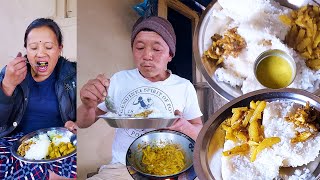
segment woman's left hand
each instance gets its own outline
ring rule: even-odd
[[[183,116],[181,112],[179,110],[175,110],[175,113],[173,114],[180,116],[180,118],[174,121],[172,126],[168,127],[168,129],[173,130],[175,130],[183,133],[189,136],[195,140],[196,140],[197,137],[202,127],[202,122],[200,118],[201,117],[194,119],[190,120],[186,120]]]
[[[65,128],[66,128],[70,131],[75,134],[77,134],[77,131],[78,127],[76,123],[70,120],[65,123]]]

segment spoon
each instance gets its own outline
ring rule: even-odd
[[[117,113],[114,102],[113,101],[111,97],[109,96],[108,95],[105,99],[105,104],[108,110],[113,113],[117,114]]]

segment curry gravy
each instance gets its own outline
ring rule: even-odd
[[[262,60],[261,60],[257,67],[256,72],[257,78],[260,83],[264,86],[269,88],[276,89],[287,87],[292,81],[293,77],[293,71],[291,66],[288,61],[283,58],[280,56],[269,56]]]

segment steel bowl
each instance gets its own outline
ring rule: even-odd
[[[17,151],[19,147],[22,143],[23,142],[31,138],[40,135],[38,134],[43,134],[49,132],[47,131],[55,130],[59,133],[70,138],[70,142],[75,146],[77,146],[77,136],[71,132],[67,129],[63,127],[54,127],[50,128],[47,128],[38,130],[30,133],[24,136],[14,143],[12,147],[11,148],[11,152],[14,157],[21,161],[29,163],[49,163],[65,159],[72,156],[76,154],[76,150],[64,156],[58,157],[60,158],[49,159],[37,160],[33,160],[27,159],[19,155],[18,155]]]
[[[216,70],[216,66],[208,62],[202,60],[202,55],[208,48],[212,43],[210,37],[216,32],[223,30],[226,24],[226,20],[219,20],[212,18],[213,11],[223,9],[217,1],[218,0],[214,0],[207,6],[206,10],[202,14],[193,36],[193,46],[194,58],[197,66],[199,70],[212,89],[218,94],[226,100],[229,101],[233,99],[242,95],[240,88],[235,88],[226,83],[218,81],[216,77],[212,77]],[[313,0],[292,1],[290,0],[274,0],[280,3],[280,5],[293,9],[296,9],[307,3],[319,4],[319,1]]]
[[[126,156],[126,160],[129,166],[130,166],[136,171],[145,177],[154,178],[172,178],[176,177],[180,174],[188,170],[192,167],[193,163],[193,153],[195,141],[188,136],[180,132],[171,130],[155,130],[144,134],[133,141],[133,142],[128,149]],[[177,144],[184,151],[185,155],[186,164],[184,169],[178,173],[164,176],[160,176],[146,173],[143,171],[142,162],[142,152],[141,148],[148,145],[153,146],[163,146],[166,144]]]
[[[294,60],[290,55],[283,51],[278,49],[270,49],[266,51],[265,51],[258,56],[254,63],[254,73],[256,78],[261,85],[267,88],[277,89],[284,88],[288,87],[293,81],[295,79],[296,73],[296,64]],[[260,80],[258,76],[258,70],[261,63],[263,61],[267,58],[272,56],[275,56],[280,57],[288,63],[292,71],[292,76],[289,82],[285,87],[275,88],[264,86],[266,85],[262,82]]]
[[[116,128],[123,128],[142,129],[154,129],[165,128],[171,126],[175,120],[176,120],[181,117],[179,116],[175,116],[171,118],[151,118],[131,117],[109,117],[105,115],[98,116],[98,117],[103,119],[107,122],[109,126]]]
[[[278,100],[285,100],[294,102],[299,104],[304,105],[308,102],[316,109],[320,112],[320,97],[306,91],[295,89],[286,88],[282,89],[275,90],[269,89],[265,89],[252,92],[246,94],[229,102],[217,111],[213,115],[204,125],[199,134],[196,142],[194,156],[194,164],[195,170],[200,180],[221,179],[221,161],[218,161],[219,158],[212,158],[215,156],[222,150],[224,142],[224,132],[218,128],[223,121],[228,117],[232,116],[232,108],[245,106],[249,105],[250,101],[264,100],[268,102]],[[319,157],[316,161],[310,162],[307,166],[308,168],[313,170],[313,175],[318,178],[315,179],[320,178],[320,167],[319,163],[320,159]],[[291,170],[295,170],[295,168],[290,168]]]

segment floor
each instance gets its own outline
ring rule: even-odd
[[[104,121],[101,119],[94,124],[88,128],[84,129],[79,129],[77,134],[78,138],[77,161],[77,167],[78,177],[77,179],[81,180],[86,179],[88,173],[95,172],[101,165],[106,164],[111,161],[111,153],[112,143],[114,135],[114,128],[112,128]]]

